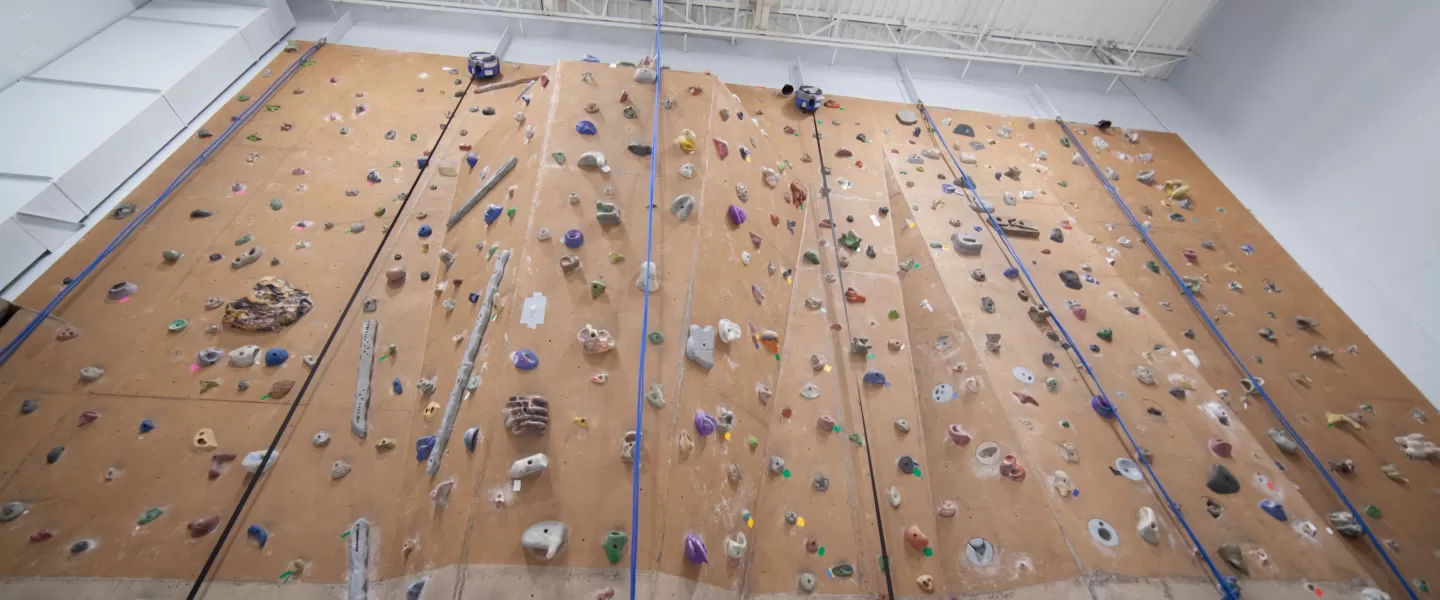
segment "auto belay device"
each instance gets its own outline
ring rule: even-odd
[[[815,112],[824,101],[822,90],[818,87],[806,85],[801,85],[795,93],[795,106],[804,112],[811,113]]]
[[[494,55],[487,52],[474,52],[469,55],[468,70],[473,76],[479,79],[488,79],[496,77],[500,71],[500,60]]]

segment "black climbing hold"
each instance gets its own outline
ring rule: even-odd
[[[190,216],[192,218],[203,218],[208,217],[213,215],[212,211],[205,209],[196,209],[191,211]]]
[[[1067,288],[1078,290],[1082,289],[1081,277],[1074,270],[1064,270],[1059,273],[1059,277]]]
[[[496,114],[496,109],[492,106],[487,106],[482,110],[482,114],[488,116],[492,116]]]
[[[69,277],[64,277],[62,280],[62,284],[68,285],[69,284],[73,282],[73,278]]]
[[[1163,416],[1163,412],[1159,409],[1152,407],[1148,407],[1146,410],[1148,414],[1155,416]]]
[[[915,467],[915,462],[910,456],[903,456],[898,460],[898,465],[901,471],[907,474],[913,474]]]
[[[922,131],[921,127],[916,126],[913,130],[912,133],[912,137],[918,137],[920,136]]]
[[[421,280],[424,281],[428,281],[430,278],[430,273],[427,271],[422,271],[420,275]]]
[[[1188,329],[1183,331],[1183,335],[1187,338],[1191,339],[1195,339],[1195,334],[1193,330]]]
[[[1169,394],[1179,399],[1185,399],[1185,391],[1183,388],[1175,387],[1168,390]]]
[[[853,215],[847,215],[846,217],[846,221],[850,223],[854,223],[854,219]]]
[[[1103,132],[1108,130],[1112,126],[1112,122],[1108,120],[1102,119],[1097,124],[1098,129]]]
[[[785,84],[781,89],[781,95],[787,96],[791,95],[794,91],[794,86],[790,84]]]
[[[1100,349],[1098,345],[1093,344],[1089,346],[1090,351],[1094,353],[1099,353]]]
[[[208,256],[208,258],[211,262],[215,262],[223,259],[223,255],[219,253],[213,253]]]
[[[91,548],[91,542],[88,540],[81,540],[73,543],[69,548],[69,552],[73,554],[78,554],[86,551]]]
[[[1218,494],[1234,494],[1240,492],[1240,483],[1230,471],[1222,465],[1217,463],[1214,466],[1206,484],[1210,490]]]
[[[65,450],[65,446],[56,446],[49,451],[46,456],[47,464],[54,464],[60,459]]]
[[[31,399],[27,399],[22,401],[20,410],[22,414],[30,414],[38,410],[38,401]]]

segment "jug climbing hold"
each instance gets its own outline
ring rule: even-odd
[[[1006,455],[1000,460],[999,474],[1010,479],[1015,482],[1023,482],[1027,472],[1024,466],[1020,465],[1016,456],[1012,455]]]
[[[527,371],[535,369],[538,365],[538,358],[533,351],[526,349],[521,349],[511,353],[511,358],[512,362],[516,368],[523,371]]]
[[[1208,443],[1208,447],[1211,452],[1218,457],[1227,458],[1231,457],[1233,448],[1231,444],[1221,439],[1211,439]]]
[[[716,419],[708,413],[702,409],[697,409],[694,416],[693,421],[697,433],[703,437],[708,436],[716,431],[717,424]]]
[[[1158,522],[1155,511],[1148,507],[1141,507],[1139,510],[1139,516],[1137,524],[1137,534],[1145,541],[1151,544],[1158,544],[1159,540],[1158,535]]]
[[[136,284],[126,281],[122,281],[111,286],[107,292],[107,298],[111,300],[122,300],[129,297],[135,293],[138,289]]]
[[[1111,419],[1116,417],[1116,412],[1115,408],[1108,399],[1102,396],[1097,395],[1092,397],[1091,402],[1092,410],[1103,419]]]
[[[537,475],[548,469],[548,456],[542,453],[538,453],[531,456],[514,461],[510,467],[509,472],[509,476],[513,479],[519,479],[533,475]]]
[[[687,532],[684,539],[684,550],[686,558],[693,564],[701,564],[708,563],[708,551],[702,538],[697,534],[693,532]]]
[[[947,435],[952,442],[958,445],[964,445],[970,442],[974,438],[959,424],[950,424],[947,429]]]
[[[1238,545],[1230,544],[1225,544],[1216,549],[1216,553],[1219,557],[1236,570],[1243,574],[1248,575],[1250,574],[1243,552]]]
[[[264,548],[268,541],[268,532],[263,526],[256,524],[252,524],[247,529],[247,536],[256,540],[257,543],[260,548]]]
[[[567,538],[567,527],[562,521],[542,521],[528,527],[521,535],[521,546],[538,557],[547,560],[552,559],[565,543]]]

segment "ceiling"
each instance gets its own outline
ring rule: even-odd
[[[1148,77],[1164,76],[1174,64],[1187,57],[1198,33],[1222,0],[665,0],[660,3],[649,0],[334,0],[343,2],[485,13],[635,28],[654,28],[655,12],[663,6],[663,28],[668,32],[742,39],[766,39],[845,48]]]

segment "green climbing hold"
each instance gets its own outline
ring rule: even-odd
[[[851,433],[848,439],[859,446],[863,446],[864,442],[861,436],[857,433]]]
[[[235,240],[234,245],[239,246],[252,241],[253,237],[252,235],[247,233],[243,235]]]
[[[627,61],[621,61],[617,63],[617,66],[622,67],[628,67],[633,68],[637,66],[635,63]]]
[[[628,542],[628,536],[625,532],[617,531],[610,531],[607,534],[603,544],[604,550],[608,559],[612,564],[616,564],[622,560],[624,548]]]
[[[490,247],[487,254],[487,259],[486,257],[487,262],[491,260],[498,249],[498,245]]]
[[[752,435],[748,437],[747,442],[751,450],[757,449],[759,442],[758,437]]]
[[[251,142],[257,142],[261,141],[261,137],[253,133],[252,133],[245,138]]]
[[[167,327],[168,330],[173,333],[177,333],[182,331],[188,327],[188,320],[182,318],[172,321]]]
[[[562,152],[552,152],[552,157],[558,165],[564,165],[566,161],[566,155]]]
[[[607,287],[603,281],[595,280],[590,283],[590,288],[592,299],[598,298],[602,294],[603,294]]]
[[[1269,318],[1273,319],[1277,318],[1274,312],[1268,312],[1266,313]]]
[[[665,341],[665,337],[662,332],[658,331],[652,331],[647,335],[647,339],[653,344],[661,344]]]
[[[839,577],[848,577],[853,575],[855,571],[854,566],[848,563],[840,563],[830,568],[830,573]]]
[[[385,214],[386,210],[384,207],[377,207],[374,212],[374,216],[381,217]]]
[[[939,242],[932,241],[929,244],[930,247],[939,249],[945,247]]]
[[[137,524],[144,525],[154,521],[164,514],[164,509],[159,507],[153,507],[146,510],[137,520]]]
[[[348,127],[341,127],[339,131],[340,135],[348,135],[350,132],[350,128]]]
[[[1064,180],[1062,180],[1057,182],[1057,185],[1063,188],[1067,188],[1068,186],[1068,182]]]
[[[283,208],[283,202],[278,198],[272,198],[269,205],[272,210],[277,211]]]
[[[242,94],[237,96],[237,100],[241,102],[245,102],[249,100],[250,100],[250,96]]]
[[[1151,260],[1153,261],[1147,261],[1145,264],[1148,269],[1154,273],[1158,274],[1160,270],[1158,262]]]
[[[803,256],[806,261],[812,264],[818,265],[820,262],[818,255],[813,251],[806,251]]]
[[[513,219],[517,213],[517,209],[514,207],[510,207],[506,212],[507,218]]]
[[[1070,148],[1071,146],[1070,142],[1068,138],[1060,138],[1059,141],[1063,147]]]
[[[854,251],[857,250],[862,240],[852,229],[841,236],[838,239],[839,244]]]
[[[922,166],[918,166],[914,169],[918,172],[921,173],[925,172],[924,167]]]
[[[1372,518],[1381,518],[1382,514],[1380,509],[1374,505],[1367,505],[1364,510],[1365,510],[1366,514]]]
[[[1097,331],[1096,335],[1101,339],[1108,342],[1113,340],[1113,331],[1109,328],[1103,328]]]
[[[280,105],[270,104],[265,104],[264,109],[268,112],[276,112],[280,109]]]
[[[417,141],[418,137],[418,135],[412,133],[409,137],[410,141],[415,142],[413,141]]]
[[[891,309],[888,314],[888,317],[893,320],[900,318],[900,313],[895,309]]]

